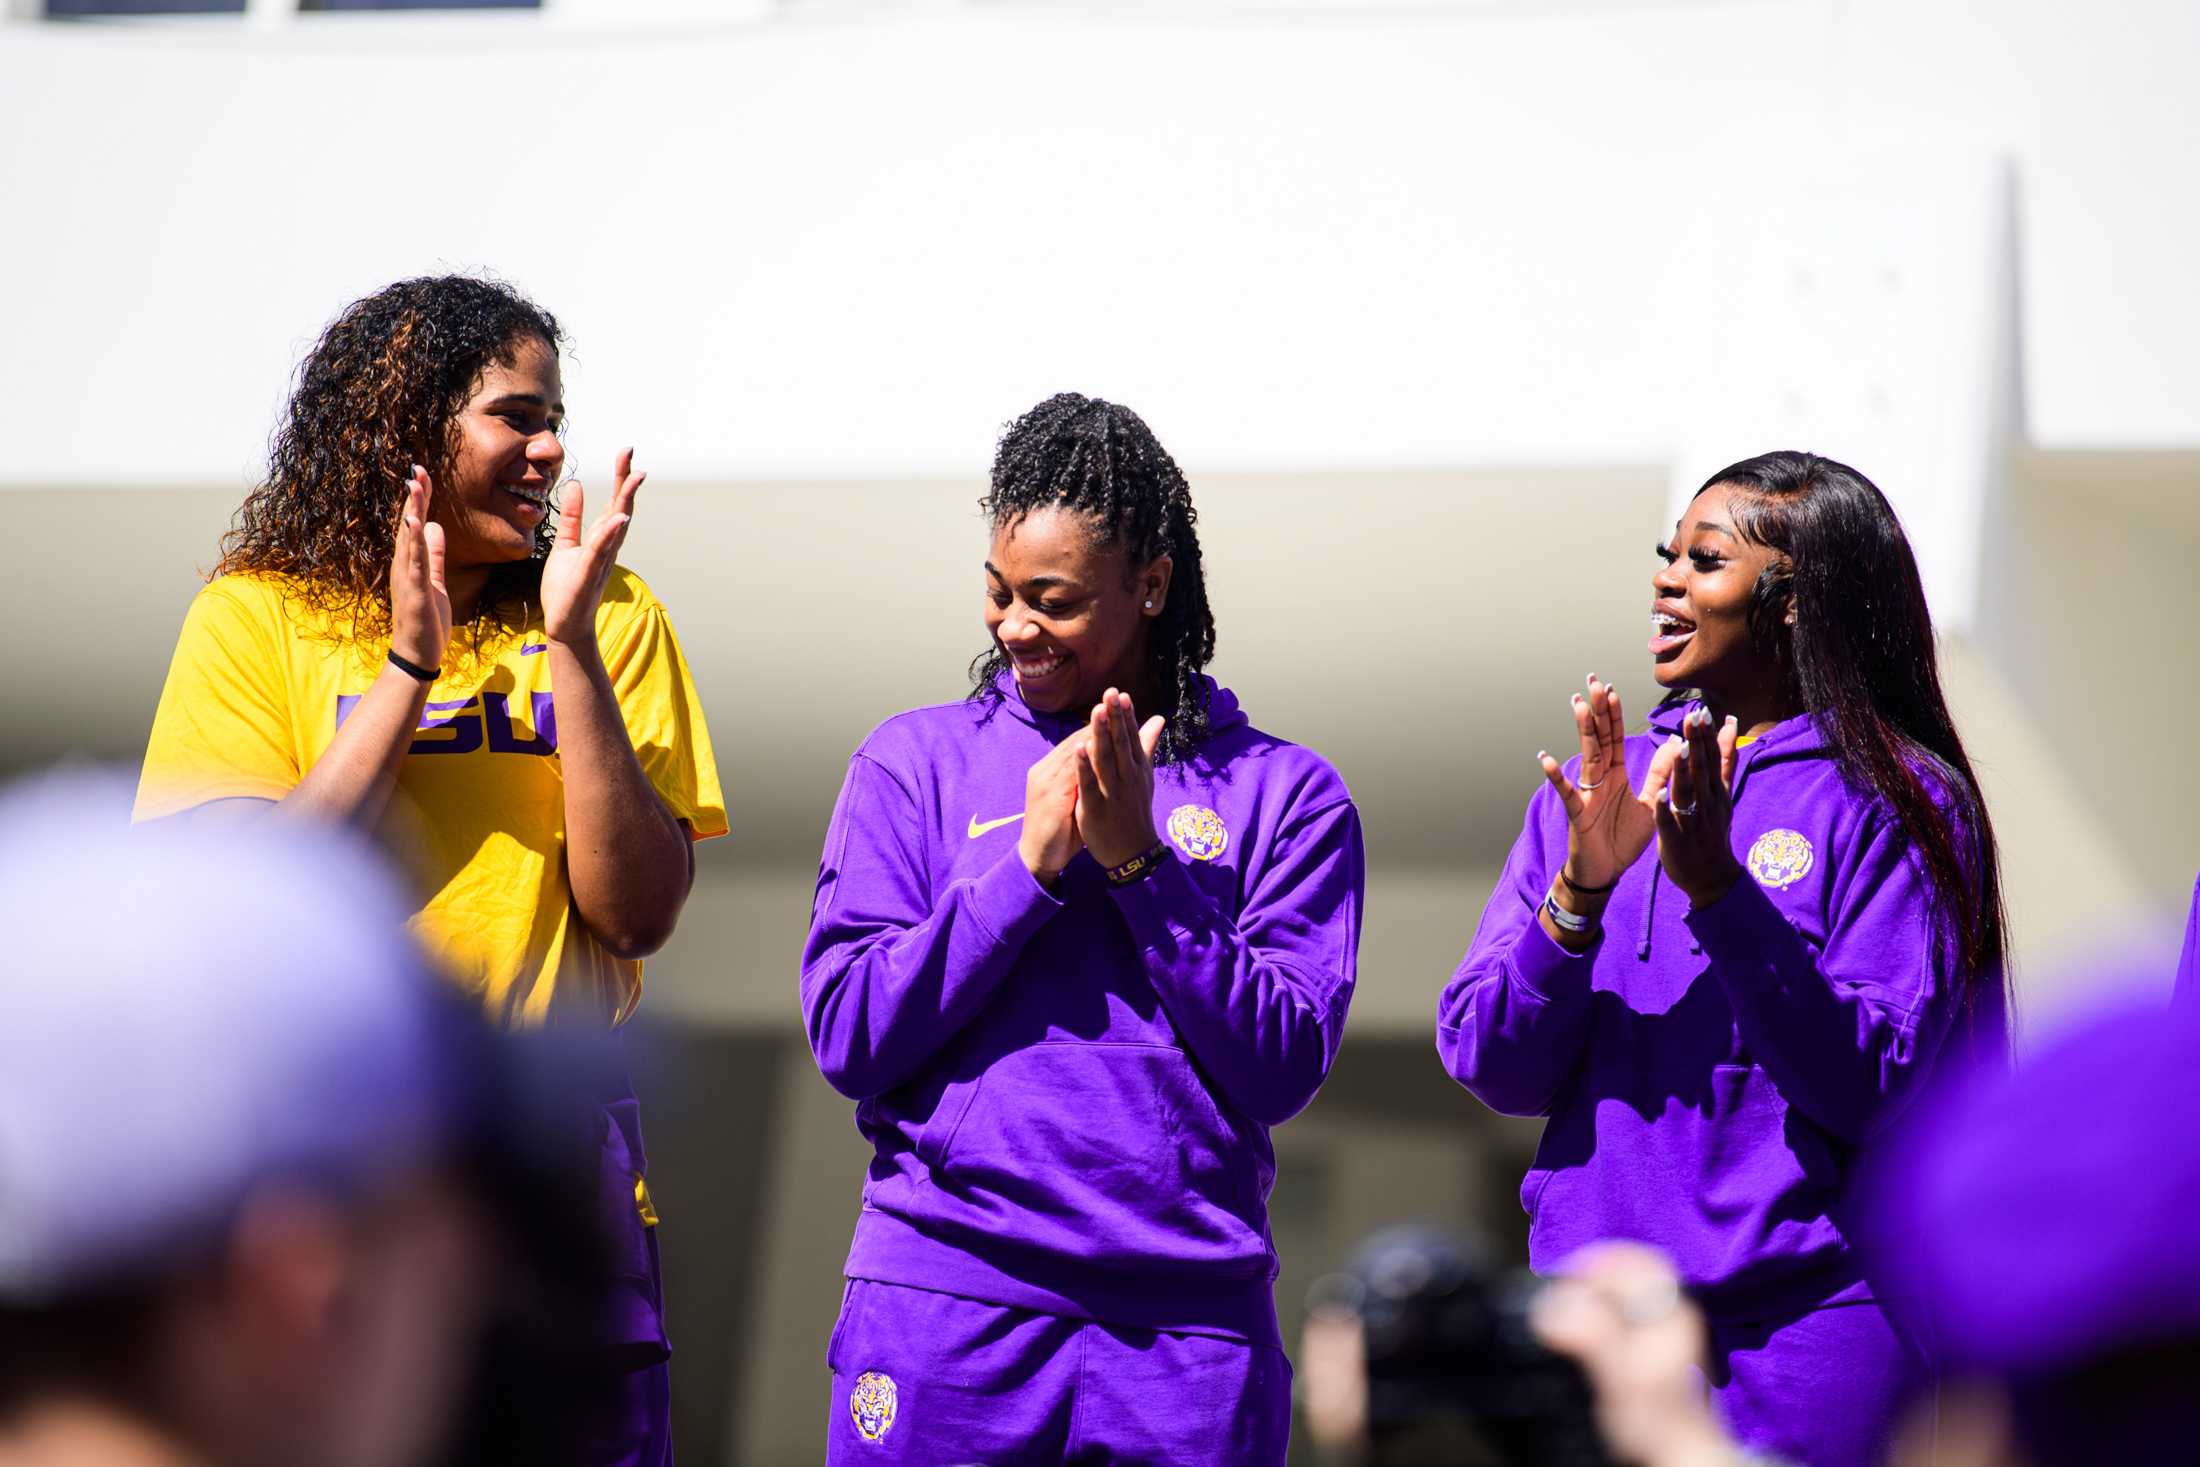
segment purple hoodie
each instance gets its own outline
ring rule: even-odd
[[[1335,1057],[1353,986],[1365,878],[1358,817],[1340,777],[1319,755],[1252,729],[1227,690],[1211,689],[1212,736],[1183,764],[1158,768],[1153,813],[1174,854],[1152,878],[1115,890],[1082,852],[1048,893],[1025,869],[1017,850],[1027,771],[1079,722],[1031,712],[1011,688],[996,709],[962,701],[890,718],[855,753],[827,835],[800,983],[806,1031],[826,1080],[857,1101],[857,1126],[875,1145],[846,1274],[1060,1315],[1280,1344],[1271,1287],[1278,1266],[1264,1210],[1275,1172],[1268,1130],[1307,1105]]]
[[[1546,1272],[1580,1246],[1606,1237],[1642,1240],[1667,1250],[1714,1317],[1751,1318],[1872,1293],[1854,1261],[1850,1182],[1861,1153],[1918,1094],[1954,1018],[1955,941],[1933,936],[1931,884],[1888,806],[1846,783],[1811,718],[1785,720],[1738,752],[1732,839],[1748,877],[1701,911],[1663,875],[1654,847],[1621,877],[1590,949],[1571,956],[1545,935],[1535,915],[1567,849],[1564,810],[1548,786],[1540,787],[1470,950],[1439,1001],[1437,1045],[1449,1073],[1499,1112],[1550,1117],[1520,1197],[1531,1218],[1531,1264]],[[1638,789],[1654,751],[1693,704],[1658,710],[1649,733],[1625,741],[1629,780]],[[1998,992],[1973,1032],[2000,1035]]]

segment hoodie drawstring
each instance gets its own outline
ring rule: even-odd
[[[1651,955],[1657,897],[1663,876],[1662,867],[1653,857],[1651,880],[1645,902],[1643,920],[1637,948],[1638,959],[1647,963]],[[1733,784],[1729,792],[1730,807],[1738,802],[1744,777],[1751,761],[1738,752]],[[1691,938],[1690,949],[1691,954],[1702,954],[1701,942]]]

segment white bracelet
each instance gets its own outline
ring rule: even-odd
[[[1558,904],[1553,891],[1547,891],[1543,905],[1543,910],[1557,927],[1572,936],[1587,933],[1595,924],[1595,918],[1570,913]]]

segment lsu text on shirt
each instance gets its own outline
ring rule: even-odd
[[[563,786],[547,642],[537,607],[522,630],[490,633],[477,649],[455,637],[398,777],[383,831],[417,882],[422,902],[414,927],[457,981],[479,996],[492,1020],[511,1026],[574,1019],[622,1023],[640,998],[641,963],[616,958],[599,945],[575,911],[566,865]],[[279,578],[247,573],[220,577],[201,590],[189,609],[153,724],[133,818],[156,819],[224,798],[281,799],[297,786],[331,744],[342,720],[381,673],[388,642],[329,635],[327,618],[296,601]],[[650,784],[698,839],[727,833],[727,819],[702,708],[667,614],[639,576],[614,567],[597,614],[598,643],[634,750]]]

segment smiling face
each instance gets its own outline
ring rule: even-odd
[[[1738,531],[1727,485],[1714,485],[1695,496],[1670,539],[1658,548],[1665,565],[1653,578],[1652,637],[1649,646],[1657,682],[1665,688],[1699,688],[1714,704],[1756,703],[1779,694],[1781,674],[1773,659],[1755,644],[1747,622],[1751,598],[1761,574],[1778,559],[1777,551],[1744,539]]]
[[[1094,520],[1076,511],[1050,506],[997,525],[986,565],[986,628],[1009,658],[1019,694],[1028,707],[1045,713],[1086,712],[1110,686],[1142,694],[1148,627],[1165,606],[1171,563],[1165,555],[1144,566],[1131,566],[1122,545],[1101,543]]]
[[[456,444],[444,483],[439,483],[433,517],[445,528],[448,563],[454,570],[524,560],[534,553],[536,530],[546,516],[565,454],[556,432],[563,419],[562,384],[556,352],[541,338],[529,337],[514,345],[509,363],[489,362],[453,425]]]

